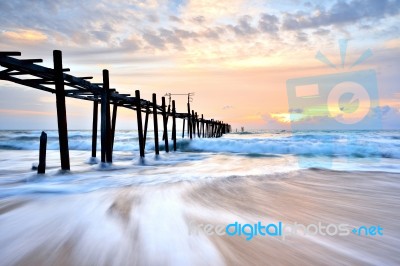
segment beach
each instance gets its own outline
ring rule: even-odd
[[[117,149],[113,165],[89,164],[89,151],[75,149],[71,151],[72,171],[68,173],[60,172],[58,150],[48,150],[48,167],[46,175],[37,175],[30,167],[37,157],[37,151],[28,149],[4,149],[0,151],[2,168],[0,192],[0,255],[3,265],[300,265],[399,265],[400,242],[400,187],[399,183],[400,173],[397,169],[397,132],[381,132],[382,139],[374,137],[375,141],[380,143],[385,155],[380,158],[349,156],[349,151],[335,151],[335,156],[311,156],[313,162],[327,163],[328,159],[336,160],[331,169],[302,166],[301,160],[311,157],[294,154],[297,146],[288,151],[274,149],[275,155],[266,152],[272,143],[300,141],[287,133],[231,134],[215,140],[195,140],[189,143],[183,140],[177,153],[161,154],[158,159],[148,153],[144,162],[134,153]],[[239,235],[233,225],[281,225],[280,231],[270,230],[268,234],[250,235],[248,230]],[[293,224],[318,227],[319,232],[307,232],[300,227],[292,229]],[[77,132],[75,138],[83,146],[90,137]],[[306,139],[326,139],[326,134],[319,132],[310,137],[303,137],[303,146]],[[226,151],[239,141],[244,145],[238,153]],[[258,146],[257,154],[251,148],[247,153],[246,148]],[[389,155],[389,146],[394,148]],[[365,133],[364,137],[375,134]],[[230,143],[226,146],[217,144]]]
[[[270,176],[242,177],[196,182],[185,181],[174,184],[124,188],[78,195],[34,197],[25,196],[18,199],[3,199],[0,204],[2,239],[1,257],[4,265],[205,265],[236,265],[240,264],[255,265],[337,264],[348,265],[395,265],[399,263],[400,229],[398,222],[400,214],[398,174],[363,172],[342,172],[318,170],[309,170]],[[380,224],[384,229],[383,236],[319,236],[290,235],[286,237],[259,236],[247,241],[244,236],[210,235],[200,230],[190,232],[192,224],[229,224],[235,221],[253,223],[260,221],[277,221],[306,224],[317,223],[331,224],[345,223],[351,226]]]

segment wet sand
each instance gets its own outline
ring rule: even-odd
[[[304,170],[291,173],[249,177],[235,177],[149,186],[137,186],[120,189],[110,189],[78,195],[42,195],[0,199],[0,255],[2,265],[311,265],[400,265],[400,174],[376,172],[340,172],[320,170]],[[384,235],[368,236],[351,234],[346,236],[312,235],[264,236],[258,236],[246,241],[245,236],[211,235],[192,227],[202,224],[225,225],[235,222],[252,224],[258,222],[291,224],[295,222],[303,224],[347,224],[352,227],[381,225]]]

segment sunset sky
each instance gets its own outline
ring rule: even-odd
[[[287,90],[287,81],[293,79],[344,73],[351,71],[375,70],[380,104],[369,114],[380,113],[383,128],[400,128],[400,0],[305,1],[297,0],[263,1],[242,0],[156,1],[51,0],[35,1],[0,1],[0,51],[22,51],[22,58],[44,58],[44,66],[52,67],[52,49],[63,50],[64,67],[71,68],[70,74],[78,76],[94,76],[93,82],[100,82],[102,69],[109,69],[111,86],[120,92],[134,94],[134,90],[141,89],[142,98],[150,99],[153,92],[160,97],[167,93],[181,93],[196,92],[192,104],[193,109],[208,118],[215,118],[232,124],[233,129],[243,127],[255,129],[290,129],[289,121],[298,115],[302,117],[306,111],[289,105]],[[55,95],[0,80],[0,129],[56,129]],[[67,103],[69,129],[91,129],[91,106],[89,102],[69,99]],[[136,128],[135,113],[127,110],[119,112],[118,129]],[[343,67],[339,44],[339,40],[347,40],[347,49]],[[176,96],[178,112],[186,112],[185,97]],[[351,67],[368,48],[373,53],[364,62]],[[318,51],[337,67],[331,67],[316,58]],[[323,112],[312,121],[324,121]]]

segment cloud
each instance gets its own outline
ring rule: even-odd
[[[378,1],[374,0],[354,0],[349,2],[338,0],[334,5],[327,10],[322,6],[317,7],[315,11],[310,15],[309,12],[299,11],[292,13],[286,13],[283,22],[283,28],[287,30],[298,30],[310,28],[317,28],[322,26],[350,24],[369,19],[381,19],[387,16],[397,15],[400,10],[400,1],[396,0],[382,0]]]
[[[327,29],[319,28],[321,29],[318,29],[315,31],[314,32],[315,35],[324,36],[328,35],[331,31]]]
[[[266,13],[262,13],[261,16],[260,21],[259,19],[258,26],[259,28],[262,32],[271,34],[272,35],[276,35],[278,32],[279,28],[278,26],[279,20],[275,15],[271,15]]]
[[[232,109],[235,107],[231,105],[226,105],[221,108],[224,110]]]
[[[0,35],[2,35],[2,39],[5,38],[15,41],[35,42],[47,40],[47,36],[43,33],[39,31],[35,30],[17,30],[15,31],[5,31]]]
[[[237,35],[243,37],[241,36],[246,36],[254,34],[255,34],[259,31],[256,28],[251,25],[252,17],[248,15],[245,15],[240,18],[237,25],[233,26],[230,26],[230,27],[234,32]]]

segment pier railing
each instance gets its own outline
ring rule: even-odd
[[[108,69],[103,71],[103,83],[92,83],[88,81],[94,77],[77,77],[65,73],[71,70],[62,66],[62,51],[54,50],[53,55],[54,68],[47,68],[36,63],[43,63],[43,59],[19,59],[13,58],[22,54],[18,52],[0,52],[0,64],[4,69],[0,71],[0,79],[5,80],[55,94],[56,101],[61,166],[62,170],[70,170],[70,162],[68,140],[68,132],[65,97],[69,97],[93,102],[92,150],[92,157],[96,157],[97,143],[98,105],[101,104],[101,161],[111,163],[113,153],[114,139],[118,108],[122,107],[136,111],[139,148],[140,156],[144,158],[149,116],[153,115],[155,154],[159,155],[158,115],[162,116],[163,133],[162,138],[165,145],[165,151],[169,153],[168,136],[168,119],[172,116],[172,139],[174,152],[177,148],[176,125],[176,119],[183,119],[183,129],[182,138],[184,138],[185,130],[185,124],[187,120],[187,134],[190,139],[197,137],[210,138],[219,137],[231,131],[231,126],[221,121],[210,119],[204,119],[202,114],[200,118],[195,110],[191,110],[189,101],[187,105],[187,112],[177,112],[174,99],[172,103],[172,110],[166,108],[165,97],[162,97],[162,104],[158,106],[156,94],[152,94],[152,101],[141,99],[139,90],[135,90],[135,96],[119,93],[116,89],[110,88]],[[144,126],[141,113],[145,113]],[[111,115],[111,105],[113,110]]]

